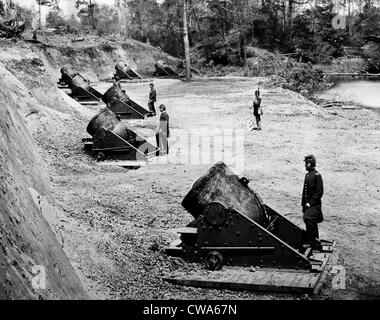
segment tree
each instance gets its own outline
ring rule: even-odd
[[[39,27],[40,29],[42,25],[41,20],[42,20],[41,13],[41,6],[45,6],[49,7],[58,8],[58,5],[57,0],[36,0],[37,5],[38,3],[39,11]]]
[[[16,37],[20,36],[25,29],[25,18],[23,15],[24,12],[21,12],[19,6],[8,0],[0,0],[0,38],[4,37],[9,38]]]
[[[83,8],[78,12],[78,16],[81,17],[89,16],[90,18],[92,29],[95,30],[96,28],[94,16],[94,10],[96,5],[94,2],[94,0],[76,0],[76,7],[77,9],[83,6]]]
[[[96,18],[97,26],[97,30],[98,34],[114,34],[119,32],[120,28],[120,21],[118,11],[116,8],[105,5],[101,5],[103,6],[97,7],[95,9]]]
[[[46,19],[47,25],[53,28],[56,28],[67,25],[66,24],[65,18],[60,15],[59,11],[55,10],[56,11],[50,11]]]
[[[189,42],[188,35],[188,0],[183,0],[183,32],[185,60],[186,76],[186,80],[190,80],[191,75],[190,56]]]

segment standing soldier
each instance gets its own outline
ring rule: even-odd
[[[149,100],[148,104],[150,112],[151,112],[152,116],[156,116],[156,112],[154,104],[156,101],[156,90],[154,88],[154,84],[152,83],[150,83],[150,89]]]
[[[305,167],[307,172],[305,177],[302,195],[302,203],[301,201],[304,222],[306,226],[307,238],[307,243],[314,249],[320,249],[318,244],[315,239],[319,239],[318,224],[323,221],[323,217],[321,205],[322,205],[321,199],[323,195],[323,182],[321,174],[315,170],[316,164],[316,160],[315,156],[310,154],[310,155],[305,156]]]
[[[161,113],[159,122],[158,127],[156,133],[156,138],[157,148],[160,148],[159,149],[156,153],[157,156],[161,154],[169,154],[168,138],[170,134],[169,129],[169,116],[166,111],[166,106],[162,104],[159,107]]]
[[[258,88],[255,92],[255,98],[253,102],[254,115],[256,119],[256,123],[257,127],[256,130],[261,130],[261,115],[263,114],[261,105],[262,99],[258,96],[260,96],[260,92]]]

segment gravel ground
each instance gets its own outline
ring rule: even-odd
[[[185,163],[180,163],[187,146],[184,138],[196,129],[220,134],[222,129],[232,129],[234,133],[244,132],[244,168],[238,172],[251,180],[250,185],[268,205],[289,217],[294,223],[303,226],[300,210],[300,197],[304,175],[303,156],[308,153],[314,153],[325,184],[324,207],[325,222],[320,225],[321,238],[335,239],[337,243],[331,265],[343,265],[347,274],[347,290],[331,290],[331,274],[316,299],[348,299],[368,297],[373,290],[380,287],[379,232],[379,131],[378,114],[366,109],[344,110],[338,107],[325,109],[319,107],[295,93],[274,87],[262,78],[218,78],[194,80],[188,83],[177,80],[155,80],[159,103],[166,103],[171,121],[170,156],[160,158],[161,164],[154,160],[137,170],[100,166],[81,150],[81,138],[87,135],[85,131],[86,121],[67,122],[67,127],[48,139],[41,133],[36,136],[49,169],[53,193],[63,214],[61,218],[64,248],[81,278],[94,298],[127,299],[308,299],[308,296],[269,295],[223,290],[210,290],[176,286],[163,282],[161,277],[177,271],[201,267],[193,264],[184,265],[181,261],[163,255],[163,248],[177,237],[175,229],[182,227],[192,220],[192,216],[181,207],[180,203],[195,181],[220,158],[216,156],[201,164],[188,156]],[[251,100],[259,82],[261,82],[264,113],[262,131],[248,131],[247,120],[252,119]],[[131,98],[146,107],[149,88],[147,83],[135,84],[123,84]],[[129,121],[135,130],[154,142],[154,130],[157,119]],[[226,156],[235,152],[233,147],[226,145],[222,155],[233,170],[237,163]],[[110,83],[99,83],[95,88],[104,93]],[[94,115],[99,107],[84,108]]]

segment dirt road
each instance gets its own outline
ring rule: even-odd
[[[161,159],[162,163],[151,162],[137,170],[99,166],[81,151],[80,138],[86,136],[84,123],[65,134],[66,157],[59,156],[53,149],[43,151],[49,167],[54,195],[66,216],[61,217],[64,246],[78,273],[95,298],[147,299],[220,299],[262,299],[289,298],[289,296],[256,295],[252,293],[186,288],[163,283],[160,278],[172,270],[187,267],[150,248],[155,242],[160,250],[176,238],[175,229],[191,221],[192,216],[181,207],[180,202],[196,180],[215,162],[222,159],[211,156],[209,163],[200,164],[196,161],[181,161],[189,143],[184,137],[191,137],[191,131],[203,129],[216,135],[224,130],[231,130],[234,137],[244,131],[244,166],[242,173],[251,180],[250,185],[268,205],[289,217],[296,224],[303,226],[300,210],[300,197],[304,175],[303,155],[313,153],[317,158],[317,168],[323,176],[325,187],[323,202],[325,221],[320,226],[321,238],[337,240],[334,264],[343,265],[347,273],[346,290],[331,290],[331,283],[327,282],[318,298],[355,298],[365,296],[371,289],[379,286],[380,276],[379,157],[379,115],[369,110],[321,109],[294,92],[272,87],[262,79],[217,79],[197,80],[187,83],[176,80],[155,80],[159,102],[167,106],[171,122],[170,155]],[[247,130],[247,120],[252,119],[251,100],[260,80],[264,111],[262,132]],[[146,107],[149,88],[148,83],[122,85],[132,99]],[[130,121],[131,126],[154,142],[155,119]],[[234,154],[235,146],[224,145],[224,155]],[[100,83],[96,88],[103,93],[111,84]],[[198,147],[196,142],[195,147],[185,158],[189,160]],[[234,168],[234,158],[225,160]],[[97,108],[91,107],[95,114]]]

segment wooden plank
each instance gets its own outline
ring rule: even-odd
[[[294,273],[291,275],[291,273],[289,273],[289,278],[288,276],[289,282],[289,286],[294,287],[298,287],[301,280],[302,280],[302,276],[304,276],[304,274]]]
[[[323,279],[327,278],[326,277],[326,273],[325,270],[331,255],[332,254],[326,254],[325,252],[324,257],[325,255],[325,260],[321,267],[320,267],[321,269],[319,273],[317,273],[317,277],[316,282],[314,286],[313,291],[314,294],[318,293],[319,290],[322,284]]]
[[[302,278],[298,285],[301,287],[310,288],[311,294],[313,290],[315,285],[316,285],[317,279],[315,279],[315,274],[311,273],[306,276]]]
[[[97,164],[101,166],[114,166],[131,167],[139,167],[144,166],[147,164],[146,161],[141,161],[127,160],[121,161],[106,161],[98,162]]]
[[[226,268],[224,271],[214,271],[206,275],[195,272],[174,275],[171,277],[164,277],[163,280],[174,284],[197,287],[220,289],[243,290],[249,290],[263,292],[282,292],[280,293],[311,294],[318,292],[317,286],[321,284],[322,276],[325,272],[315,273],[296,272],[270,271],[259,270],[254,272],[250,272],[246,269],[243,271],[238,271]]]
[[[194,279],[186,278],[188,279],[174,278],[164,278],[165,281],[176,284],[181,285],[196,287],[200,287],[214,289],[244,290],[248,290],[260,292],[267,292],[290,293],[298,293],[296,294],[311,293],[309,288],[294,287],[282,286],[274,284],[264,284],[252,281],[252,282],[245,283],[232,281],[212,280],[206,280]]]
[[[197,234],[197,228],[187,227],[183,227],[179,229],[178,229],[177,233],[183,233],[190,234],[188,233],[193,234]]]
[[[261,268],[258,270],[263,271],[269,271],[273,272],[275,270],[281,272],[298,273],[308,273],[311,271],[307,270],[303,270],[299,269],[301,270],[293,269],[282,269],[266,268]]]
[[[90,101],[82,101],[78,100],[79,103],[83,105],[98,105],[99,103],[100,102]]]

